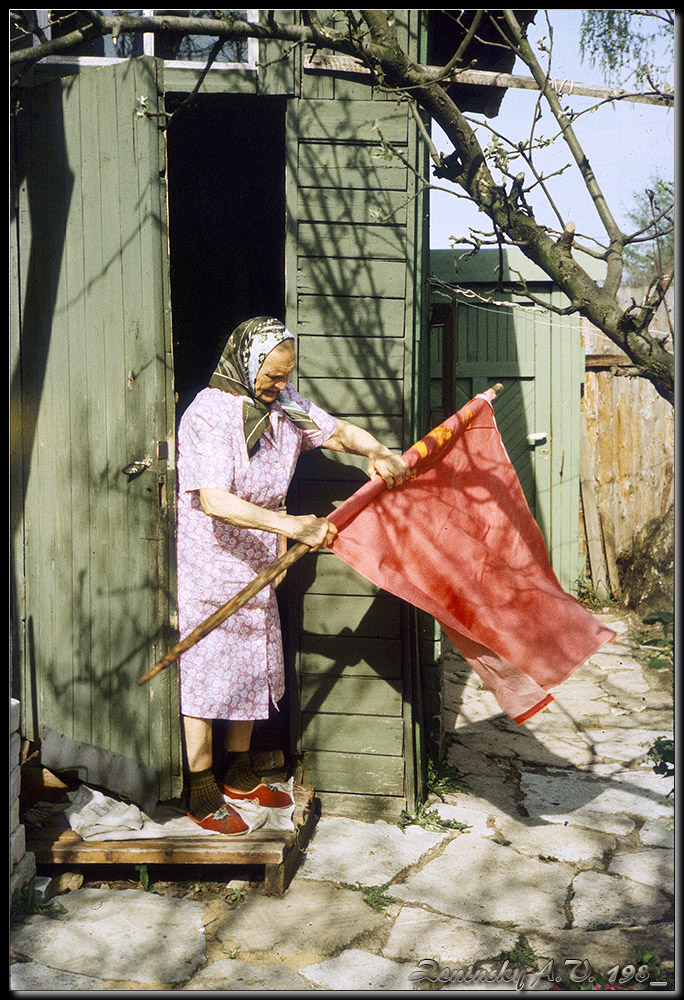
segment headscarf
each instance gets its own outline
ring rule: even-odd
[[[270,406],[255,397],[254,386],[258,372],[269,353],[279,344],[295,338],[281,321],[271,317],[261,316],[243,322],[230,334],[216,368],[209,382],[209,386],[234,394],[244,396],[243,409],[243,423],[247,453],[250,458],[258,449],[260,436],[270,428]],[[319,430],[318,426],[304,410],[279,398],[278,402],[289,419],[297,426],[305,430]]]

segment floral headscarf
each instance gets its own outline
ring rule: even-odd
[[[282,342],[295,339],[282,322],[272,317],[261,316],[243,322],[230,334],[216,368],[209,382],[210,387],[219,388],[230,393],[244,396],[243,411],[243,422],[247,452],[250,457],[257,451],[261,434],[270,428],[270,406],[255,397],[254,388],[257,374],[268,354]],[[294,424],[303,429],[317,430],[318,426],[305,411],[279,398],[279,403],[287,416]]]

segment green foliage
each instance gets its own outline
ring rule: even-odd
[[[642,648],[650,650],[658,650],[657,655],[650,655],[647,664],[648,668],[657,670],[673,666],[674,662],[674,614],[666,610],[657,610],[645,616],[642,620],[643,624],[650,626],[649,630],[637,630],[632,633],[632,637]],[[652,631],[655,626],[660,626],[661,636],[654,636]]]
[[[625,277],[633,286],[648,285],[656,275],[661,275],[673,263],[675,246],[673,217],[674,195],[674,181],[651,178],[650,188],[643,192],[635,192],[635,208],[627,214],[637,232],[657,223],[658,236],[646,241],[626,246],[624,251]]]
[[[446,794],[464,790],[466,783],[456,767],[440,761],[436,762],[430,757],[427,767],[427,789],[429,793],[434,793],[443,801]]]
[[[365,901],[371,908],[377,912],[383,912],[386,906],[397,901],[393,898],[385,893],[391,884],[391,880],[381,885],[365,886],[359,883],[353,884],[345,882],[340,883],[341,887],[361,893]]]
[[[157,891],[153,887],[146,865],[143,864],[137,865],[135,867],[139,874],[139,881],[144,891],[153,893]]]
[[[602,609],[609,603],[609,598],[601,596],[596,590],[591,580],[585,576],[581,576],[575,581],[574,588],[576,594],[579,601],[589,609],[595,611]]]
[[[638,11],[627,9],[595,9],[582,11],[580,51],[583,58],[587,58],[591,66],[600,65],[607,83],[623,83],[633,75],[637,84],[648,82],[669,89],[664,79],[674,64],[674,9],[645,9]]]
[[[23,923],[28,917],[34,914],[38,914],[55,919],[69,911],[61,903],[52,901],[44,902],[36,896],[34,880],[14,892],[11,900],[10,915],[10,924],[15,925]]]
[[[232,887],[226,897],[226,900],[233,909],[240,905],[244,899],[244,895],[239,888]]]
[[[508,961],[512,967],[527,970],[535,969],[537,965],[538,956],[531,947],[518,942],[512,949],[502,951],[492,959],[494,963]]]
[[[431,794],[437,795],[444,803],[446,794],[463,790],[466,783],[457,768],[446,763],[429,758],[427,766],[426,794],[419,802],[414,815],[403,810],[398,821],[398,825],[402,831],[411,825],[417,825],[427,830],[435,831],[454,830],[462,831],[469,828],[467,824],[454,820],[442,818],[435,808],[428,808],[427,798]]]
[[[415,815],[403,810],[397,824],[403,832],[409,825],[418,825],[424,829],[433,831],[456,830],[461,831],[469,829],[468,825],[456,820],[442,818],[435,808],[429,808],[424,800],[417,807]]]
[[[670,738],[662,736],[657,738],[654,743],[648,751],[648,755],[654,761],[653,770],[655,773],[666,777],[673,777],[675,768],[674,749],[674,741]]]

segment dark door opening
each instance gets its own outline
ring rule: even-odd
[[[205,387],[217,361],[223,339],[241,322],[253,315],[268,314],[284,318],[285,284],[285,108],[284,99],[241,95],[201,95],[172,121],[168,131],[169,242],[175,384],[179,416],[198,390]],[[167,96],[167,109],[173,110],[173,97]]]
[[[205,388],[218,360],[224,339],[238,324],[251,316],[269,314],[284,320],[285,294],[285,99],[259,95],[200,95],[171,122],[167,133],[170,279],[177,420],[199,390]],[[290,746],[288,700],[287,693],[268,722],[255,727],[254,744],[270,748]],[[186,95],[167,95],[167,111],[173,111]],[[287,616],[282,612],[284,647],[288,649],[285,631]],[[284,601],[284,591],[279,587],[279,600]]]

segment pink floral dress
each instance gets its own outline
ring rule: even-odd
[[[280,397],[308,412],[320,430],[303,430],[288,419],[278,401],[271,406],[271,428],[261,436],[258,450],[248,459],[242,420],[243,398],[213,387],[200,391],[181,418],[178,436],[178,535],[177,542],[179,627],[182,638],[247,584],[277,556],[278,536],[269,532],[237,528],[203,513],[200,506],[199,489],[221,488],[261,507],[276,509],[289,487],[300,451],[319,447],[335,431],[336,419],[307,401],[290,384]],[[182,655],[180,663],[181,711],[185,715],[208,719],[253,720],[268,718],[270,702],[277,703],[284,693],[284,670],[280,622],[274,587],[268,586],[227,621]]]

